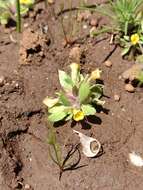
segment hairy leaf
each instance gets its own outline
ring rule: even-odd
[[[81,107],[83,112],[85,113],[83,114],[88,116],[89,115],[94,115],[96,113],[96,109],[92,106],[88,104],[86,105],[82,105],[82,107]]]
[[[66,112],[53,112],[55,113],[51,113],[48,117],[48,120],[52,122],[56,122],[61,120],[65,118],[67,114]]]
[[[59,70],[59,80],[61,85],[64,89],[66,91],[72,90],[73,84],[71,77],[68,75],[63,71]]]
[[[79,90],[79,97],[80,103],[82,103],[89,97],[90,93],[90,86],[88,82],[85,81],[81,83]]]

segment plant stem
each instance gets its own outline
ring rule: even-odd
[[[17,28],[17,32],[19,32],[20,34],[21,30],[21,20],[20,7],[20,1],[18,0],[16,0],[16,5],[17,19],[16,17],[17,21],[16,19]]]
[[[47,0],[45,0],[45,8],[49,7],[48,6],[48,4]]]

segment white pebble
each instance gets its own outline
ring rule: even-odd
[[[141,156],[138,155],[134,152],[130,153],[129,154],[129,158],[132,164],[138,167],[143,167],[143,158],[142,160]]]

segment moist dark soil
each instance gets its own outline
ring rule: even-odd
[[[27,17],[23,19],[23,33],[18,36],[14,28],[8,28],[0,27],[0,75],[1,79],[0,88],[0,190],[22,189],[45,190],[75,190],[137,190],[143,190],[143,176],[142,169],[136,167],[131,164],[129,160],[129,153],[134,151],[143,157],[143,119],[142,115],[143,105],[143,89],[138,87],[136,88],[134,93],[129,93],[124,90],[125,82],[120,77],[124,71],[132,66],[134,62],[121,59],[121,49],[109,44],[111,35],[102,35],[96,38],[90,38],[88,34],[91,27],[87,22],[81,24],[80,28],[75,36],[76,40],[69,45],[65,46],[61,25],[58,19],[54,16],[53,7],[57,16],[60,0],[52,7],[44,9],[44,3],[39,3],[35,8]],[[80,147],[81,158],[77,169],[64,172],[59,181],[59,169],[51,159],[48,150],[49,146],[47,142],[48,132],[47,112],[45,107],[42,102],[46,96],[53,96],[55,92],[60,89],[58,78],[58,69],[67,70],[70,62],[69,55],[71,49],[77,46],[82,50],[81,67],[83,73],[87,73],[99,67],[103,71],[102,78],[104,85],[104,95],[102,99],[106,101],[105,105],[98,112],[94,118],[90,118],[91,126],[87,125],[82,126],[78,125],[74,126],[74,129],[88,135],[96,138],[101,142],[103,150],[99,156],[95,158],[86,158]],[[58,140],[65,154],[67,145],[76,145],[79,140],[72,130],[71,123],[60,124],[55,126]],[[26,31],[32,31],[32,35],[38,35],[36,42],[30,38],[31,46],[27,46],[23,36]],[[103,62],[109,55],[109,59],[112,63],[112,67],[108,68]],[[114,101],[114,95],[120,95],[120,101]],[[21,61],[19,50],[24,54],[24,62]],[[107,22],[105,17],[100,24]],[[27,43],[29,35],[27,35]],[[46,36],[47,40],[42,36]]]

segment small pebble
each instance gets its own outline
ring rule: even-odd
[[[90,25],[95,27],[96,25],[97,27],[98,23],[97,19],[93,18],[95,19],[92,18],[90,22]]]
[[[125,86],[125,90],[129,92],[134,92],[135,90],[135,88],[130,84],[126,84]]]
[[[31,186],[29,184],[25,184],[25,188],[26,190],[30,190]]]
[[[48,0],[49,5],[50,4],[54,4],[54,0]]]
[[[120,96],[116,94],[114,96],[114,100],[116,101],[120,101]]]
[[[118,78],[120,81],[122,78],[122,76],[120,74]]]
[[[28,28],[29,27],[29,23],[24,23],[24,28]]]
[[[0,86],[3,86],[5,82],[5,77],[4,76],[0,76]]]
[[[15,87],[18,88],[19,86],[18,82],[17,84],[16,82]]]
[[[83,29],[87,29],[89,27],[86,25],[87,24],[83,25]]]
[[[104,65],[108,67],[111,67],[112,66],[112,62],[109,60],[108,60],[104,62]]]

